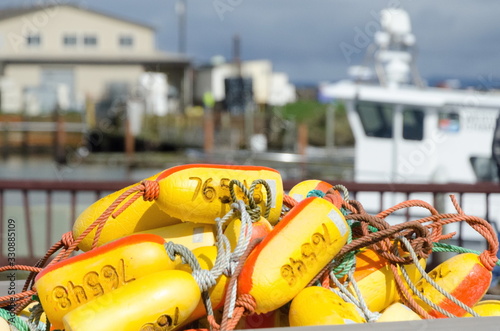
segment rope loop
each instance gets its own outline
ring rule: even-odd
[[[160,190],[159,182],[155,180],[154,181],[150,180],[144,180],[140,183],[144,186],[144,190],[143,199],[146,201],[150,202],[155,200],[158,198]]]
[[[234,188],[236,186],[240,188],[242,192],[244,197],[248,200],[248,205],[246,209],[251,218],[253,222],[257,222],[261,216],[268,218],[271,210],[272,201],[273,197],[272,195],[272,191],[269,185],[266,180],[260,179],[254,180],[248,190],[243,183],[238,180],[234,179],[230,181],[229,186],[230,196],[233,202],[239,201]],[[256,203],[254,193],[258,185],[264,186],[266,193],[266,198],[265,209],[266,210],[262,211],[260,206]]]

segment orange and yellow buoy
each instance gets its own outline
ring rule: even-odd
[[[473,306],[472,310],[482,317],[493,316],[500,316],[500,300],[483,300],[485,301],[480,301]],[[472,315],[468,313],[467,313],[463,316],[466,317],[472,317]]]
[[[182,245],[191,250],[201,247],[210,246],[215,243],[215,225],[211,224],[185,222],[181,223],[139,232],[140,233],[145,233],[154,234],[164,238],[165,242],[171,241],[174,243]]]
[[[377,253],[372,249],[365,249],[356,255],[356,268],[353,276],[361,294],[369,310],[376,312],[380,312],[394,302],[399,299],[396,282],[392,271],[388,261]],[[405,269],[413,283],[417,282],[421,276],[414,264],[404,266]],[[422,258],[420,261],[421,266],[425,268],[426,261]]]
[[[121,213],[115,217],[109,217],[100,234],[97,246],[100,246],[113,240],[138,232],[175,224],[181,223],[181,220],[170,216],[160,209],[158,205],[151,201],[146,201],[143,199],[138,199]],[[78,238],[93,222],[97,220],[106,209],[121,195],[138,184],[136,183],[106,196],[95,202],[84,210],[78,217],[73,225],[73,238]],[[90,250],[97,230],[93,229],[80,243],[78,246],[81,250],[86,251]],[[117,208],[121,207],[131,198],[130,196],[120,203]],[[159,174],[147,178],[147,180],[156,180]]]
[[[268,193],[263,184],[257,184],[252,195],[254,200],[263,212],[266,208],[270,208],[269,221],[274,224],[280,218],[283,195],[283,186],[281,176],[279,172],[271,168],[255,166],[237,166],[221,165],[193,164],[170,168],[161,173],[156,180],[160,186],[160,193],[156,201],[161,209],[171,216],[187,221],[197,223],[215,223],[216,217],[222,217],[229,211],[232,201],[229,186],[232,180],[239,180],[248,190],[255,180],[264,180],[270,188],[271,201],[270,206],[267,206]],[[248,203],[248,199],[239,187],[234,187],[236,198]]]
[[[484,295],[488,289],[492,278],[492,273],[481,263],[478,255],[471,253],[461,253],[443,262],[433,269],[429,274],[430,278],[445,290],[467,306],[471,307],[477,303]],[[426,280],[423,277],[416,285],[418,291],[432,302],[451,314],[458,317],[464,316],[467,312],[447,298],[435,288]],[[438,318],[444,318],[446,316],[429,306],[414,294],[414,298],[418,304],[424,308],[431,316]]]
[[[176,266],[165,251],[163,238],[150,234],[136,234],[122,238],[90,251],[59,262],[46,268],[39,273],[35,280],[35,287],[45,312],[52,325],[58,328],[62,328],[62,318],[66,314],[85,303],[152,273],[167,269],[172,269]]]
[[[345,302],[343,299],[333,292],[325,288],[316,286],[311,286],[301,290],[293,300],[290,306],[289,317],[290,326],[333,325],[351,323],[363,323],[367,321],[358,313],[354,304]]]
[[[256,313],[264,313],[272,311],[280,307],[289,301],[314,278],[321,269],[327,265],[346,243],[350,229],[343,215],[334,205],[322,198],[312,197],[304,200],[294,207],[254,249],[250,254],[245,263],[238,278],[238,295],[249,294],[256,302]]]
[[[117,215],[108,217],[97,242],[98,246],[110,241],[133,233],[184,222],[203,223],[214,224],[217,217],[222,217],[229,211],[232,200],[230,192],[230,184],[232,180],[239,180],[248,190],[256,179],[265,181],[266,185],[257,182],[253,191],[253,201],[263,212],[268,208],[270,209],[268,220],[273,224],[279,220],[283,198],[283,185],[280,173],[272,168],[253,166],[238,166],[199,164],[186,165],[173,167],[151,177],[146,180],[158,182],[159,191],[152,201],[136,200],[125,209],[120,209],[133,198],[134,194],[125,198],[115,209],[122,211]],[[73,227],[73,238],[78,238],[119,197],[128,190],[136,186],[133,185],[109,195],[91,205],[77,219]],[[85,251],[91,249],[97,230],[93,229],[82,241],[78,247]],[[241,188],[235,185],[234,192],[236,199],[241,199],[246,203],[250,203]]]
[[[299,182],[291,188],[289,192],[289,196],[299,202],[307,198],[307,194],[311,191],[318,190],[325,193],[334,186],[324,181],[310,179],[312,180],[307,180]]]
[[[200,290],[194,278],[188,272],[177,270],[164,270],[150,274],[137,280],[94,299],[66,314],[63,319],[64,329],[68,331],[86,330],[99,331],[119,330],[123,331],[170,330],[183,323],[192,314],[200,299]]]

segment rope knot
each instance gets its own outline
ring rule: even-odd
[[[144,186],[144,188],[143,199],[150,202],[155,200],[158,198],[160,189],[159,184],[157,181],[145,180],[140,183]]]
[[[73,244],[75,240],[74,241],[73,235],[71,231],[67,231],[69,232],[64,233],[61,238],[61,242],[67,250]],[[75,250],[78,250],[78,247],[76,247]]]
[[[256,308],[257,304],[253,296],[247,293],[243,294],[242,294],[237,298],[236,302],[236,306],[244,308],[244,315],[248,315],[254,313]]]
[[[496,255],[490,251],[489,250],[485,250],[479,255],[479,259],[482,264],[490,271],[492,271],[496,265],[496,263],[498,259]]]
[[[210,289],[216,284],[216,280],[215,278],[209,270],[203,269],[197,269],[192,272],[193,277],[196,281],[202,292],[208,291]]]

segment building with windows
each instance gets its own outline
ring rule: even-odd
[[[143,84],[144,81],[158,82],[158,77],[163,77],[166,88],[155,89],[163,92],[168,101],[161,103],[164,108],[173,105],[181,105],[175,109],[162,109],[158,112],[177,111],[191,101],[190,62],[186,56],[159,51],[155,44],[155,30],[151,26],[69,4],[38,6],[0,9],[0,113],[12,113],[41,114],[53,111],[55,107],[65,110],[83,111],[88,100],[95,102],[106,99],[134,97],[143,97],[151,92],[142,90],[154,87]],[[146,79],[150,73],[154,73],[154,79]]]
[[[273,72],[272,63],[270,60],[258,60],[242,61],[238,67],[238,63],[225,62],[223,58],[215,57],[211,63],[207,65],[201,66],[195,70],[194,97],[195,102],[201,102],[204,94],[208,92],[212,94],[216,102],[221,102],[228,101],[228,96],[231,92],[231,87],[227,81],[241,76],[248,84],[244,84],[243,89],[249,87],[252,100],[256,105],[261,106],[269,105],[274,106],[281,106],[296,101],[296,90],[294,85],[289,82],[287,73],[277,72]]]

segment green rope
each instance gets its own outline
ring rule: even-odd
[[[316,197],[323,198],[325,195],[325,193],[319,190],[314,189],[314,190],[309,191],[306,196],[307,198],[312,197]]]
[[[480,253],[482,252],[457,246],[445,243],[440,243],[438,242],[433,244],[433,252],[444,252],[465,253],[472,253],[478,255],[482,254]],[[496,265],[500,266],[500,260],[496,261]]]
[[[1,317],[6,320],[10,324],[17,328],[20,331],[31,331],[30,327],[26,321],[22,319],[18,316],[9,312],[9,311],[0,308],[0,317]]]
[[[348,274],[351,269],[355,268],[356,259],[355,256],[357,252],[358,251],[352,251],[348,253],[347,253],[340,264],[335,268],[332,271],[336,278],[341,278],[347,274]],[[349,244],[352,240],[352,229],[349,233],[347,240],[347,244]],[[352,224],[353,225],[351,221],[347,221],[349,226],[352,228]],[[334,265],[335,261],[333,261],[335,260],[331,261],[331,265]]]

